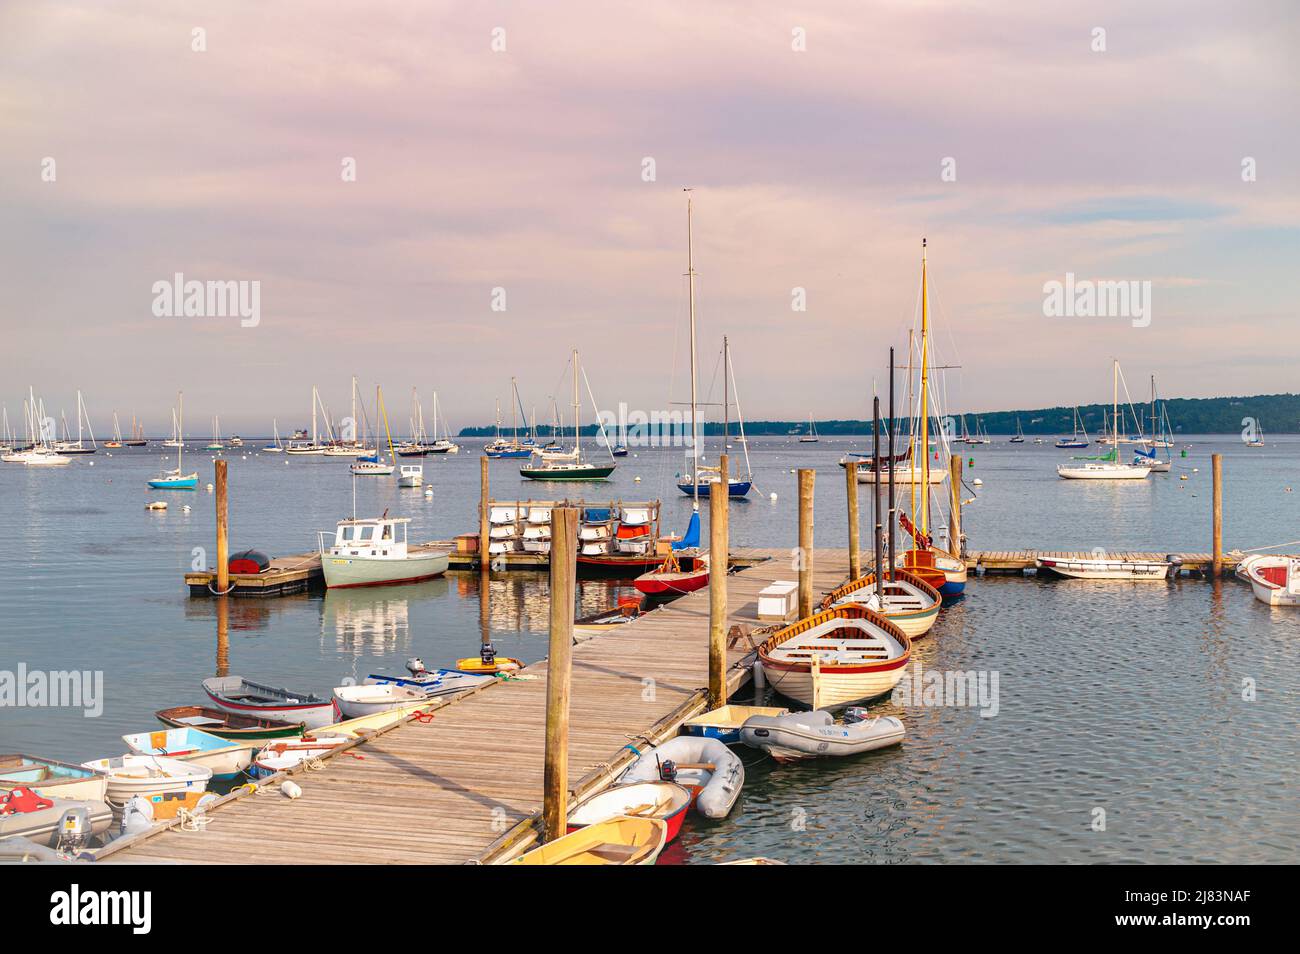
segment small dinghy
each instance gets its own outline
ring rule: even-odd
[[[255,742],[272,739],[297,737],[303,733],[305,726],[300,722],[288,722],[259,717],[239,715],[214,708],[198,706],[180,706],[156,711],[155,716],[162,724],[175,728],[193,727],[223,739]]]
[[[21,754],[0,754],[0,794],[20,786],[33,790],[36,794],[48,798],[58,797],[71,800],[104,801],[108,781],[103,774],[83,766]]]
[[[1300,606],[1300,559],[1283,556],[1255,556],[1248,559],[1243,574],[1250,584],[1256,599],[1270,606]]]
[[[356,736],[323,734],[318,736],[306,736],[299,740],[276,741],[268,745],[258,753],[248,771],[249,776],[255,779],[263,779],[295,767],[306,761],[322,758],[338,746],[353,741]]]
[[[1040,557],[1035,560],[1036,567],[1041,570],[1047,570],[1066,578],[1092,580],[1150,581],[1161,582],[1170,577],[1173,564],[1171,560],[1138,560],[1108,557],[1097,558],[1061,559]]]
[[[575,634],[596,635],[614,630],[616,627],[629,623],[644,614],[639,596],[634,598],[620,598],[615,608],[581,617],[575,619],[573,629]]]
[[[213,774],[211,770],[176,759],[156,756],[127,754],[117,757],[94,760],[83,763],[85,767],[107,775],[106,799],[110,804],[121,805],[135,795],[149,796],[191,792],[204,793]]]
[[[132,752],[142,755],[164,756],[209,769],[216,780],[230,780],[238,776],[248,768],[258,747],[256,743],[247,741],[235,742],[212,735],[195,728],[174,728],[166,730],[125,735],[121,737]]]
[[[617,785],[589,797],[572,810],[568,819],[568,831],[572,832],[620,816],[661,819],[667,826],[665,843],[670,843],[677,837],[692,799],[691,791],[678,784],[661,780]]]
[[[642,754],[626,771],[620,779],[622,783],[653,781],[672,781],[693,792],[695,810],[709,818],[721,818],[729,814],[739,796],[744,783],[744,766],[739,757],[717,739],[679,735]]]
[[[0,797],[0,839],[20,837],[46,847],[58,848],[62,837],[75,837],[79,846],[91,838],[100,835],[110,827],[113,817],[111,807],[101,800],[73,800],[61,798],[46,798],[26,788],[18,787]]]
[[[431,711],[433,707],[430,700],[422,697],[420,702],[409,703],[381,712],[365,716],[344,720],[333,724],[320,731],[319,735],[332,736],[344,736],[355,738],[370,734],[406,719],[415,713]]]
[[[681,731],[685,735],[714,738],[728,745],[737,744],[741,742],[740,731],[747,720],[754,716],[778,716],[788,714],[789,709],[778,707],[762,707],[735,705],[725,705],[690,719],[682,724]]]
[[[427,702],[427,698],[422,691],[393,684],[363,684],[337,687],[333,691],[335,705],[340,717],[350,719],[377,714],[411,703]]]
[[[826,756],[836,757],[854,755],[901,743],[905,733],[903,722],[892,716],[865,716],[865,710],[850,710],[843,723],[836,723],[830,712],[819,710],[810,712],[789,713],[781,716],[755,716],[746,721],[740,732],[741,739],[746,745],[763,750],[779,762]]]
[[[653,865],[666,842],[667,826],[661,819],[618,817],[582,828],[526,853],[510,863],[520,865]]]
[[[288,722],[301,722],[309,729],[321,727],[335,721],[332,701],[315,694],[255,683],[238,676],[205,678],[202,684],[207,695],[219,709],[241,715],[248,715]]]
[[[683,568],[676,554],[670,554],[658,568],[634,578],[634,586],[639,592],[654,596],[686,594],[703,588],[709,584],[710,574],[709,562],[706,556],[700,555],[693,558],[691,568],[687,569]]]
[[[499,673],[511,673],[524,668],[524,664],[521,660],[510,657],[498,657],[494,648],[489,642],[482,646],[479,657],[466,657],[457,660],[455,668],[462,673],[482,675],[495,675]]]
[[[406,663],[410,676],[388,676],[370,673],[365,682],[370,685],[393,685],[419,691],[427,699],[460,693],[492,680],[490,675],[474,675],[456,670],[446,669],[428,670],[420,657],[411,657]]]

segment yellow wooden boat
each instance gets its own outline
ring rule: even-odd
[[[653,865],[665,844],[668,825],[660,819],[618,816],[607,820],[584,827],[514,859],[513,864],[526,865]]]
[[[364,732],[372,732],[386,727],[405,719],[415,712],[423,710],[436,708],[435,703],[427,698],[416,702],[406,703],[385,711],[342,721],[311,731],[311,734],[346,735],[354,738]]]
[[[486,663],[479,657],[465,657],[457,660],[455,667],[459,672],[482,675],[493,675],[499,673],[510,673],[523,668],[525,664],[521,660],[509,657],[495,657],[491,663]]]

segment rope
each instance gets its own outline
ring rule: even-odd
[[[178,829],[187,832],[200,832],[206,829],[211,820],[206,814],[193,812],[183,807],[178,809],[177,814],[179,821]]]
[[[1233,551],[1248,553],[1279,549],[1285,547],[1300,545],[1300,540],[1296,540],[1270,546],[1251,548],[1241,551]]]
[[[230,586],[223,592],[218,592],[213,586],[211,582],[208,582],[207,587],[212,595],[219,596],[226,596],[236,588],[236,584],[231,582]]]

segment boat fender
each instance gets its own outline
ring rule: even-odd
[[[35,812],[53,807],[53,802],[49,799],[44,798],[30,789],[19,786],[11,790],[9,794],[0,799],[0,815],[8,815]]]
[[[291,780],[286,780],[280,784],[280,792],[287,798],[291,800],[299,798],[302,793],[301,787],[296,783]]]

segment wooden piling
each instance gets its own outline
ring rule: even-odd
[[[216,586],[218,595],[224,595],[229,589],[228,515],[227,480],[228,462],[224,459],[217,459],[215,463],[216,548],[217,577]]]
[[[848,520],[849,579],[858,579],[861,575],[860,531],[858,481],[858,462],[850,461],[845,464]]]
[[[547,666],[543,809],[544,839],[548,842],[564,835],[567,827],[569,718],[578,523],[578,512],[574,507],[551,509],[551,523],[549,644]]]
[[[798,474],[798,491],[799,501],[798,524],[798,557],[799,561],[798,592],[798,610],[800,618],[809,617],[813,611],[813,553],[814,541],[813,508],[815,469],[799,469]]]
[[[719,457],[720,481],[710,493],[710,544],[709,555],[710,577],[709,672],[709,708],[714,709],[727,703],[726,678],[727,659],[726,646],[727,596],[727,576],[729,564],[729,485],[729,455],[723,454]]]
[[[484,455],[480,460],[480,492],[479,525],[479,560],[481,571],[485,574],[490,570],[489,545],[489,516],[490,510],[489,467],[490,459]]]
[[[950,458],[950,507],[951,513],[949,551],[954,558],[961,558],[964,549],[962,541],[961,512],[961,499],[963,460],[959,454],[953,454]]]
[[[1213,502],[1212,525],[1212,576],[1218,578],[1222,575],[1223,561],[1223,512],[1222,489],[1222,455],[1215,452],[1212,456],[1212,486]]]

